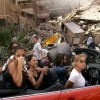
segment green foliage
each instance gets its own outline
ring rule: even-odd
[[[23,45],[24,47],[29,48],[30,48],[30,45],[31,43],[29,39],[27,39],[28,34],[29,36],[29,31],[24,31],[16,35],[16,41]]]
[[[10,27],[5,27],[7,28],[3,27],[1,28],[0,26],[0,48],[1,46],[4,47],[8,47],[8,44],[11,43],[14,31],[14,27],[12,26],[8,26]]]
[[[2,62],[3,63],[5,60],[5,58],[6,60],[9,54],[9,52],[8,48],[10,43],[11,43],[14,31],[14,26],[11,26],[7,27],[0,27],[0,66]]]
[[[14,33],[15,29],[15,27],[14,26],[10,26],[8,27],[3,27],[1,28],[0,26],[0,64],[1,66],[3,62],[5,62],[9,55],[9,45],[10,45],[12,41],[16,41],[21,44],[25,47],[29,49],[30,49],[32,45],[33,48],[33,44],[31,44],[30,39],[27,39],[27,36],[30,35],[30,32],[32,36],[32,33],[29,31],[27,31],[23,30],[22,32],[18,33]]]

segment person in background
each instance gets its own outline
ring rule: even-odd
[[[19,46],[21,45],[17,42],[11,42],[11,43],[9,47],[10,52],[10,56],[7,60],[7,62],[3,65],[2,70],[3,72],[5,70],[7,66],[10,61],[11,60],[15,57],[13,55],[14,49],[18,46]]]
[[[50,68],[52,68],[54,65],[52,62],[50,55],[50,52],[44,47],[42,43],[41,44],[43,53],[45,60],[44,65],[46,65]]]
[[[63,53],[58,53],[55,60],[55,65],[54,69],[58,76],[59,80],[59,81],[62,85],[66,85],[65,84],[67,80],[67,71],[65,67],[64,69],[64,64],[65,66],[67,62],[67,58],[65,54]]]
[[[37,35],[33,35],[32,40],[34,44],[33,50],[32,51],[28,51],[27,53],[31,53],[35,55],[38,61],[38,63],[39,67],[43,67],[44,66],[45,58],[44,53],[43,55],[42,47],[38,40],[38,36]]]
[[[95,49],[95,47],[94,38],[90,35],[87,40],[87,47],[91,49]]]
[[[85,64],[86,59],[86,55],[84,54],[78,54],[78,57],[75,64],[74,63],[74,67],[70,74],[69,78],[65,85],[66,88],[73,88],[84,87],[85,85],[85,79],[82,74],[81,71],[82,73],[82,69],[83,71],[86,67],[86,62]]]
[[[13,53],[15,48],[20,45],[18,42],[14,41],[12,42],[11,42],[9,46],[10,54],[11,56]]]
[[[48,71],[48,67],[46,66],[42,67],[44,68],[37,67],[38,65],[38,61],[35,55],[32,54],[27,57],[27,61],[29,69],[27,72],[28,77],[29,81],[29,88],[34,89],[43,89],[45,87],[46,89],[47,85],[47,81],[45,79],[46,83],[44,86],[44,82],[45,76],[46,75]]]

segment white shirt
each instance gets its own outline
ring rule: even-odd
[[[92,41],[93,43],[93,37],[88,37],[87,42],[87,47]]]
[[[42,50],[42,48],[40,44],[40,43],[37,42],[34,46],[33,50],[34,52],[35,57],[36,56],[39,61],[40,59],[41,61],[42,57],[40,53],[40,50]]]
[[[73,88],[84,87],[85,85],[85,78],[81,75],[83,74],[79,73],[76,69],[73,69],[68,80],[74,83],[73,86]]]
[[[47,54],[49,51],[45,49],[42,49],[44,57],[47,57]]]
[[[10,58],[8,58],[7,62],[3,65],[2,70],[3,72],[5,70],[10,60],[14,59],[14,55],[11,55]]]
[[[3,65],[2,70],[3,71],[6,69],[9,62],[9,61],[14,59],[14,55],[11,55],[10,58],[8,58],[6,63]],[[24,61],[24,65],[26,65],[26,61]]]

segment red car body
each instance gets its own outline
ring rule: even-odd
[[[25,95],[12,97],[3,98],[0,100],[100,100],[100,86],[98,85],[94,85],[96,86],[91,86],[80,88],[73,89],[69,89],[58,91],[49,92],[43,93],[33,94],[29,95]]]

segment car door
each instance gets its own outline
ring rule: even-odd
[[[31,95],[33,94],[29,95],[25,95],[13,97],[4,98],[1,100],[59,100],[59,99],[61,92],[59,91],[55,92],[41,93],[35,94]]]
[[[82,88],[70,89],[62,91],[61,95],[59,100],[99,100],[100,98],[100,86],[99,85],[97,86],[91,86]]]

